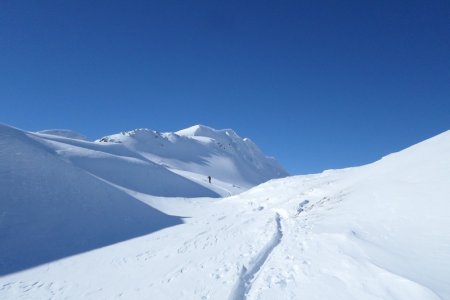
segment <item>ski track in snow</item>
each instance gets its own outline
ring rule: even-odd
[[[283,237],[283,233],[281,223],[281,218],[279,213],[276,213],[276,230],[272,238],[250,264],[249,268],[243,266],[237,283],[230,296],[229,300],[237,300],[246,299],[252,287],[253,282],[256,280],[258,273],[262,268],[272,252],[280,243]]]

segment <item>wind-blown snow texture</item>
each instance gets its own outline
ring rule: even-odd
[[[121,187],[120,190],[167,215],[185,216],[184,224],[168,227],[134,239],[56,261],[21,272],[0,277],[0,299],[29,298],[109,299],[121,297],[127,299],[382,299],[450,299],[450,198],[450,130],[442,134],[366,166],[340,170],[332,170],[317,174],[272,180],[240,194],[223,199],[201,198],[193,199],[157,197]],[[194,137],[192,129],[185,133]]]

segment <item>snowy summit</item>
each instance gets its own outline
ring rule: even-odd
[[[265,156],[255,143],[247,138],[242,138],[231,129],[218,130],[202,125],[197,125],[175,132],[168,132],[162,133],[148,129],[138,129],[111,135],[101,138],[97,142],[121,144],[123,148],[138,154],[144,159],[164,167],[177,174],[204,186],[205,177],[209,176],[213,177],[214,184],[205,186],[221,196],[228,196],[247,189],[268,180],[287,176],[288,174],[275,159]]]

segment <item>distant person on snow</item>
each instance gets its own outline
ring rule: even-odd
[[[208,176],[208,180],[210,184],[211,182],[211,176]]]

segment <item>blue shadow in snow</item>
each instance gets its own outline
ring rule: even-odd
[[[180,217],[168,215],[141,202],[125,193],[67,162],[60,159],[44,147],[21,132],[13,129],[0,126],[0,276],[20,271],[70,256],[89,251],[152,233],[165,228],[183,223]]]

